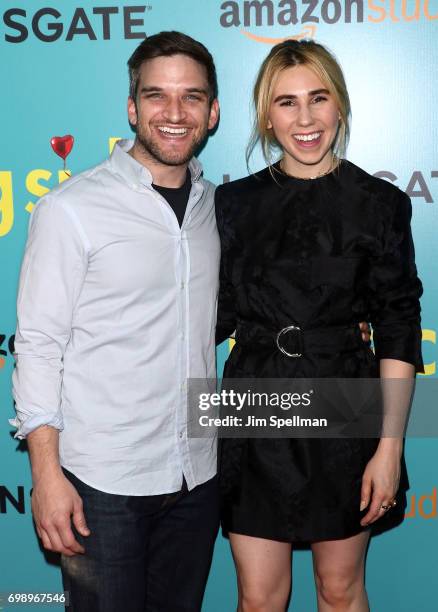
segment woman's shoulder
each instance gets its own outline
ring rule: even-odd
[[[398,205],[405,205],[411,201],[406,193],[393,183],[383,178],[371,174],[362,168],[356,165],[352,161],[343,160],[344,171],[353,182],[363,190],[376,199],[389,206]]]
[[[217,223],[219,228],[227,224],[234,224],[238,219],[243,220],[253,216],[256,210],[258,210],[263,204],[272,194],[272,178],[268,167],[266,169],[243,178],[225,183],[216,188],[215,197],[215,206]]]
[[[216,188],[216,195],[220,197],[222,196],[228,198],[237,197],[241,198],[252,194],[269,185],[272,183],[272,176],[269,167],[260,171],[239,179],[227,182],[220,185]]]

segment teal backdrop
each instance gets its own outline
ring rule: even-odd
[[[353,116],[349,159],[372,173],[378,173],[408,192],[413,201],[413,228],[419,271],[426,289],[423,298],[423,343],[427,377],[436,377],[438,306],[436,263],[438,256],[438,175],[436,110],[438,94],[438,0],[330,0],[282,1],[151,0],[146,4],[131,0],[129,5],[115,0],[79,0],[75,3],[52,0],[3,0],[0,5],[0,370],[0,591],[21,590],[45,592],[61,590],[60,572],[55,559],[45,557],[35,537],[30,510],[30,470],[25,444],[15,441],[7,419],[14,415],[9,383],[13,367],[12,338],[15,328],[15,301],[18,275],[30,212],[37,199],[64,178],[61,161],[51,150],[49,138],[71,133],[76,140],[67,164],[73,175],[99,162],[107,156],[115,138],[131,136],[126,114],[128,84],[126,61],[143,36],[167,29],[179,29],[207,44],[216,59],[220,87],[221,119],[217,132],[211,137],[200,155],[206,176],[216,183],[247,175],[244,152],[251,125],[250,95],[257,68],[274,43],[288,37],[312,37],[330,47],[342,63],[351,96]],[[407,517],[402,527],[374,539],[369,550],[366,581],[374,612],[432,612],[438,601],[437,439],[408,439],[407,455],[411,484]],[[232,612],[236,601],[235,575],[227,541],[219,535],[203,609],[207,612]],[[310,552],[300,549],[293,557],[294,587],[291,609],[297,612],[309,612],[316,609]],[[229,346],[223,344],[217,353],[220,371]],[[258,153],[252,159],[252,171],[264,165]],[[436,410],[436,404],[423,409]]]

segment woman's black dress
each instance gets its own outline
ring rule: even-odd
[[[249,177],[219,186],[216,192],[216,212],[222,250],[217,336],[220,342],[236,330],[236,343],[225,365],[224,378],[351,377],[378,377],[378,359],[391,358],[414,364],[417,371],[422,371],[420,312],[419,298],[423,290],[416,271],[410,226],[411,206],[408,196],[390,183],[374,177],[344,159],[334,172],[313,180],[296,179],[269,168]],[[241,439],[221,439],[219,467],[222,496],[222,524],[224,531],[283,541],[314,541],[349,537],[361,531],[360,521],[366,512],[359,509],[362,474],[378,443],[375,438],[335,439]],[[313,341],[300,358],[291,358],[281,353],[275,345],[261,342],[258,329],[273,334],[290,325],[313,331]],[[392,527],[403,519],[408,481],[403,458],[398,504],[372,526],[377,531]],[[376,356],[362,340],[357,323],[371,321]],[[330,331],[346,327],[345,346],[338,342],[335,350],[326,346]]]

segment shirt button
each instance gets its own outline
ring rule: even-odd
[[[183,438],[184,433],[182,430],[179,434],[179,437],[182,438]]]
[[[181,283],[181,290],[184,290],[185,286],[185,284],[183,280]]]

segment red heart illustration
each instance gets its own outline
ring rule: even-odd
[[[71,135],[67,135],[60,137],[58,136],[52,137],[50,141],[53,151],[64,160],[65,160],[70,153],[73,147],[74,141],[74,137]]]

